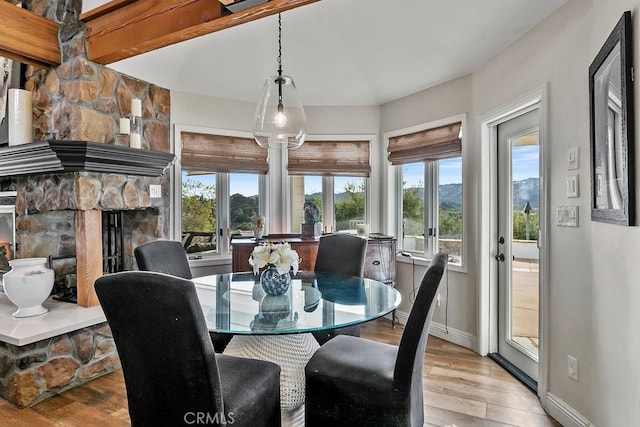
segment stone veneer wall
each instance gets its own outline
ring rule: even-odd
[[[20,188],[16,198],[16,239],[19,247],[18,254],[23,258],[53,255],[70,258],[57,260],[53,266],[56,273],[54,293],[64,292],[66,275],[75,274],[75,210],[125,211],[124,235],[126,236],[124,249],[125,257],[125,269],[132,270],[135,266],[133,251],[135,247],[147,241],[168,235],[168,225],[160,213],[165,204],[166,193],[161,200],[149,197],[149,185],[162,184],[162,178],[78,172],[74,173],[18,177],[14,179],[16,188]]]
[[[53,135],[58,139],[91,141],[117,145],[128,145],[128,136],[117,135],[119,118],[130,115],[131,98],[142,99],[142,122],[143,126],[142,149],[169,152],[170,94],[168,90],[125,75],[86,59],[86,41],[82,25],[79,32],[68,41],[61,43],[62,63],[57,67],[37,69],[31,65],[27,67],[25,89],[33,92],[34,141],[42,140]],[[8,188],[17,190],[17,256],[22,258],[44,256],[72,257],[75,253],[75,231],[73,213],[66,210],[126,210],[125,228],[131,233],[125,241],[125,267],[134,268],[133,248],[143,242],[169,236],[169,175],[158,178],[89,174],[66,174],[13,178]],[[27,0],[22,3],[31,11],[59,23],[63,21],[64,2],[53,0]],[[73,272],[73,262],[62,260],[53,266],[56,271],[56,290],[64,284],[64,276]],[[149,184],[161,184],[163,199],[150,201]]]
[[[64,390],[86,382],[120,367],[120,363],[110,329],[107,323],[82,329],[46,340],[23,346],[16,346],[11,344],[0,342],[0,395],[5,399],[22,408],[32,405]]]

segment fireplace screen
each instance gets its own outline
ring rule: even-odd
[[[103,211],[102,215],[103,233],[103,273],[112,273],[119,272],[124,270],[124,244],[123,229],[124,213],[121,211]]]

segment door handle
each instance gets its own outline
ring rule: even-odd
[[[504,262],[505,258],[504,254],[500,253],[501,254],[495,255],[495,259],[500,262]]]

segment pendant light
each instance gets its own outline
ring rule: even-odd
[[[291,77],[283,74],[282,70],[281,15],[278,13],[278,64],[277,75],[271,76],[265,82],[260,100],[256,110],[253,127],[253,135],[258,145],[265,148],[282,146],[293,149],[299,147],[303,144],[307,134],[306,117],[294,83]]]

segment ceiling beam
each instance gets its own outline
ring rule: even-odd
[[[222,15],[221,2],[211,0],[154,0],[136,1],[116,0],[121,4],[105,12],[90,16],[85,15],[87,42],[87,56],[89,60],[104,65],[197,37],[245,23],[318,1],[320,0],[273,0],[232,14]]]
[[[6,1],[0,1],[0,55],[8,57],[22,62],[40,67],[60,64],[60,51],[58,39],[58,24],[52,21],[16,6]]]

